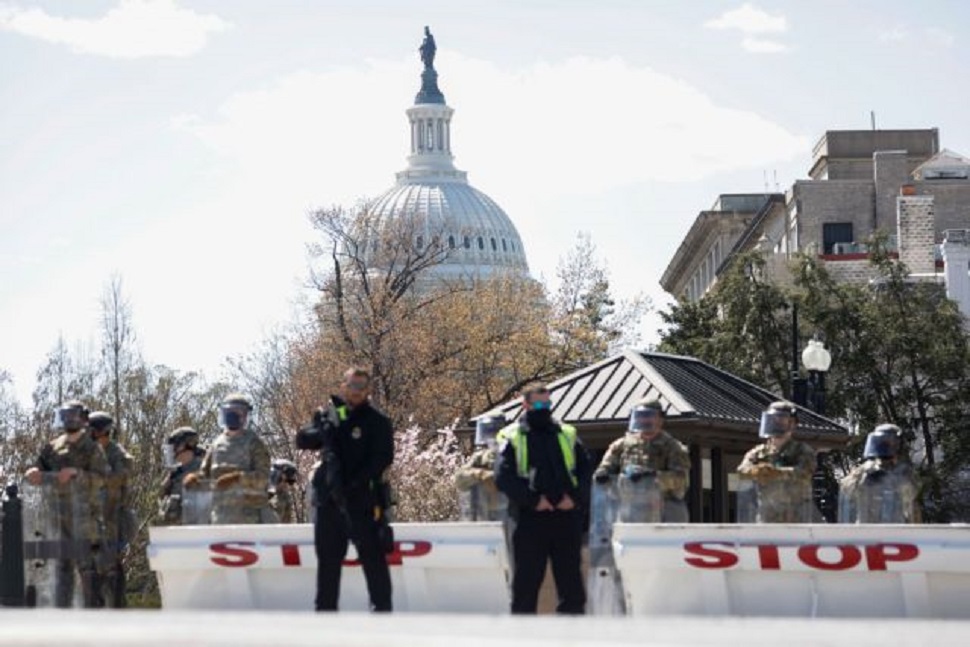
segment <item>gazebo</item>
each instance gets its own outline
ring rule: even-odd
[[[576,426],[584,443],[598,461],[610,443],[625,433],[631,406],[643,397],[659,399],[665,408],[665,429],[689,448],[691,466],[688,505],[692,522],[727,522],[735,518],[736,469],[745,452],[759,443],[758,432],[761,413],[770,402],[780,400],[780,396],[695,358],[659,353],[625,350],[618,354],[565,376],[549,384],[555,417]],[[840,424],[800,406],[796,437],[823,451],[843,447],[849,440],[848,430]],[[491,410],[501,412],[511,421],[521,414],[521,400],[515,399]]]

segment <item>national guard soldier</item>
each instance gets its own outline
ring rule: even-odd
[[[459,499],[461,519],[465,521],[503,521],[507,514],[508,503],[506,498],[496,487],[494,477],[494,468],[497,455],[498,433],[507,425],[504,416],[500,414],[485,414],[476,421],[475,445],[476,449],[456,475],[456,485],[459,491]]]
[[[689,520],[685,500],[690,460],[686,447],[663,430],[663,408],[658,399],[644,399],[632,408],[627,434],[610,445],[594,475],[596,483],[605,483],[613,476],[619,476],[620,496],[620,520],[628,522],[672,522],[685,523]],[[657,489],[662,496],[662,506],[655,503]]]
[[[242,394],[234,393],[227,396],[219,406],[219,421],[223,431],[212,443],[203,459],[198,477],[213,480],[212,524],[258,524],[275,518],[270,508],[267,491],[271,460],[266,446],[249,423],[253,408],[249,399]]]
[[[298,472],[296,465],[291,461],[284,459],[273,459],[270,478],[270,499],[271,505],[277,516],[280,523],[286,524],[297,523],[294,491],[297,482]]]
[[[97,411],[90,414],[88,423],[90,436],[102,447],[108,464],[109,472],[105,480],[104,519],[104,539],[100,553],[100,597],[103,605],[112,608],[124,608],[126,604],[125,594],[126,582],[123,561],[123,550],[133,538],[136,531],[130,496],[129,478],[134,464],[133,457],[118,443],[112,439],[113,419],[107,412]]]
[[[815,451],[806,444],[793,438],[797,423],[797,409],[794,404],[783,401],[775,401],[762,413],[759,436],[766,441],[750,450],[744,457],[738,469],[738,474],[741,480],[738,495],[738,516],[741,523],[810,523],[812,516],[812,477],[816,464]]]
[[[43,547],[36,556],[38,564],[57,557],[53,597],[54,605],[64,608],[72,606],[75,586],[75,570],[80,577],[83,605],[88,608],[99,606],[97,559],[102,539],[102,502],[104,482],[109,470],[103,450],[85,431],[89,410],[80,401],[68,401],[55,411],[54,428],[60,434],[42,448],[34,466],[27,470],[25,477],[30,485],[40,487],[39,502],[43,510],[44,519],[25,520],[25,535]],[[32,550],[25,546],[25,555],[30,559]],[[39,598],[49,592],[34,591]],[[44,536],[47,530],[54,536]]]
[[[513,563],[511,610],[513,614],[533,614],[537,612],[538,595],[547,565],[551,561],[558,597],[557,614],[585,614],[586,595],[581,568],[581,549],[584,521],[588,508],[587,496],[591,473],[590,461],[574,426],[560,423],[552,417],[550,394],[547,386],[535,384],[527,386],[522,393],[523,417],[501,430],[499,450],[495,468],[497,486],[509,499],[510,515],[515,522],[512,533]]]
[[[917,489],[911,466],[908,462],[898,460],[900,428],[892,424],[881,424],[868,434],[863,454],[864,461],[841,480],[839,503],[839,523],[919,523],[919,512],[916,500]]]
[[[176,429],[167,436],[163,449],[164,461],[168,471],[161,485],[160,520],[161,525],[192,525],[209,523],[210,504],[203,505],[204,519],[198,514],[197,507],[187,500],[187,494],[183,486],[187,480],[190,486],[198,484],[197,473],[201,468],[204,451],[199,446],[199,435],[192,427],[184,426]]]

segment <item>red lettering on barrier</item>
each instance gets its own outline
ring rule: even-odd
[[[225,543],[210,544],[210,552],[220,555],[219,557],[213,556],[209,559],[216,565],[228,567],[244,567],[249,566],[257,562],[259,558],[258,553],[242,546],[253,546],[255,542],[225,542]]]
[[[695,567],[712,569],[717,568],[728,568],[735,565],[739,560],[738,555],[732,551],[713,548],[709,546],[721,546],[730,547],[734,544],[723,542],[689,542],[684,544],[685,551],[696,557],[685,557],[685,562]]]
[[[876,544],[859,546],[851,544],[735,544],[731,542],[687,542],[683,545],[686,555],[684,561],[693,567],[708,569],[725,569],[736,565],[740,562],[739,548],[753,548],[757,549],[759,569],[764,570],[781,570],[781,548],[790,549],[802,564],[814,569],[829,571],[841,571],[855,568],[862,563],[864,551],[866,568],[871,571],[886,571],[890,562],[912,561],[921,554],[917,545],[898,543]],[[838,555],[823,560],[819,552],[826,548],[837,551]]]
[[[298,544],[283,544],[281,547],[283,566],[301,566],[301,561]]]
[[[763,545],[758,545],[758,550],[760,566],[764,570],[780,570],[780,560],[778,546],[771,544],[765,544]]]
[[[797,552],[799,559],[808,566],[821,570],[847,570],[856,566],[861,562],[862,556],[861,552],[857,547],[850,545],[839,545],[825,546],[829,548],[839,549],[840,553],[839,561],[834,562],[828,562],[822,561],[819,557],[819,551],[823,546],[816,544],[800,546]]]
[[[404,557],[420,557],[429,554],[432,549],[432,543],[427,541],[406,541],[402,542],[395,542],[393,551],[385,556],[389,566],[397,566],[402,565]],[[361,564],[359,558],[354,560],[346,560],[342,563],[347,566],[358,566]]]
[[[897,562],[910,561],[919,556],[919,550],[916,545],[908,544],[878,544],[865,546],[866,559],[869,570],[887,570],[887,562],[895,561]],[[892,553],[886,552],[890,548],[896,551]]]

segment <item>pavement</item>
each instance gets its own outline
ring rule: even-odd
[[[356,613],[325,614],[249,611],[34,610],[0,609],[0,644],[27,647],[46,645],[107,647],[135,645],[169,647],[224,646],[238,647],[284,645],[293,647],[331,645],[389,647],[408,644],[422,647],[533,646],[581,646],[614,645],[756,647],[931,645],[935,647],[970,644],[970,621],[854,619],[663,617],[645,618],[563,617],[547,616],[527,617],[439,614],[406,614],[376,615]]]

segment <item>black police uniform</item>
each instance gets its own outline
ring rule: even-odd
[[[384,471],[392,464],[394,450],[392,426],[388,418],[367,402],[349,411],[346,420],[341,420],[334,436],[333,450],[339,460],[342,485],[342,502],[330,497],[318,503],[314,534],[318,565],[315,607],[317,611],[337,611],[342,565],[349,541],[353,541],[365,575],[372,609],[376,611],[392,611],[392,596],[389,569],[379,535],[380,530],[373,511],[378,502],[378,491]]]
[[[581,551],[584,520],[588,504],[588,498],[591,470],[590,458],[578,438],[574,446],[576,485],[568,471],[558,437],[560,428],[547,411],[531,411],[518,423],[526,435],[529,478],[519,477],[515,444],[507,441],[497,459],[495,469],[497,487],[508,496],[514,527],[512,538],[514,566],[512,586],[512,614],[536,613],[539,589],[545,574],[547,562],[551,560],[558,597],[557,614],[584,614],[586,598],[581,569]],[[540,512],[535,510],[543,494],[554,508],[567,493],[577,507],[568,511],[557,510]]]

